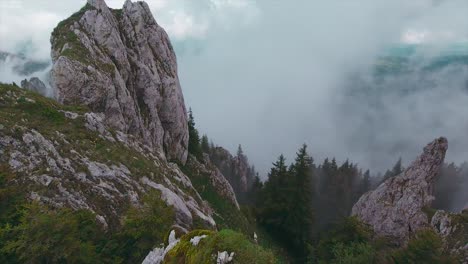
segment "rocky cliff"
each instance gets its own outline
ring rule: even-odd
[[[352,209],[352,213],[373,228],[377,236],[383,236],[389,238],[397,245],[404,245],[419,231],[423,229],[433,229],[442,239],[444,243],[444,251],[455,257],[462,263],[468,263],[468,211],[464,211],[458,214],[445,212],[441,210],[437,211],[431,208],[432,201],[434,200],[433,191],[436,178],[440,172],[448,145],[446,138],[439,138],[427,145],[421,155],[402,173],[385,181],[373,191],[368,192],[362,196]]]
[[[165,155],[167,159],[185,163],[187,158],[188,131],[187,124],[187,116],[182,93],[177,74],[176,56],[166,33],[155,21],[146,3],[127,0],[122,10],[111,10],[103,0],[88,0],[87,5],[68,19],[60,23],[54,30],[51,38],[53,67],[51,72],[52,84],[59,102],[66,104],[86,105],[94,112],[103,114],[103,123],[113,129],[133,136],[154,151]]]
[[[195,159],[186,166],[188,137],[187,120],[183,96],[178,80],[176,58],[167,35],[154,19],[146,3],[126,1],[122,10],[109,9],[103,0],[89,0],[85,7],[58,25],[51,37],[53,63],[51,84],[60,103],[14,86],[0,84],[0,176],[6,177],[6,188],[16,188],[22,186],[21,193],[29,199],[55,207],[65,207],[90,210],[105,228],[118,228],[127,209],[132,206],[141,207],[143,197],[150,192],[157,191],[166,203],[175,209],[175,225],[188,230],[198,227],[217,228],[213,214],[223,217],[230,211],[238,212],[239,207],[232,188],[219,171],[209,162],[200,163]],[[215,212],[206,197],[214,201],[222,199],[227,202]],[[201,188],[202,184],[191,184],[194,176],[198,181],[207,182],[210,188],[209,195]],[[25,88],[34,91],[36,82],[32,79],[22,83]]]
[[[254,168],[250,166],[247,157],[240,150],[235,157],[227,150],[221,147],[215,147],[209,150],[209,158],[210,162],[214,164],[227,179],[232,186],[239,200],[245,200],[245,197],[252,183],[255,176],[255,172]]]
[[[133,136],[109,129],[105,123],[103,114],[87,112],[86,108],[67,107],[34,93],[3,84],[0,88],[0,164],[1,172],[8,179],[7,186],[21,186],[21,192],[31,200],[57,207],[67,207],[75,209],[86,209],[92,211],[103,226],[113,228],[118,227],[122,216],[129,206],[139,206],[144,195],[153,190],[160,192],[162,200],[175,209],[175,223],[186,229],[191,229],[195,221],[212,227],[216,225],[212,217],[212,209],[200,196],[187,175],[182,172],[176,164],[167,162],[165,158],[156,155],[145,145]]]
[[[45,84],[38,78],[36,77],[31,77],[29,81],[26,79],[22,81],[21,82],[21,87],[24,89],[26,89],[40,94],[44,96],[47,96],[48,94],[47,88]]]
[[[397,243],[405,243],[413,233],[423,228],[430,227],[430,219],[424,211],[425,208],[429,208],[434,199],[433,194],[433,184],[444,160],[448,145],[446,138],[439,138],[427,145],[421,155],[401,174],[385,181],[373,191],[368,192],[362,196],[352,209],[352,215],[355,215],[365,222],[372,226],[377,235],[392,237]]]

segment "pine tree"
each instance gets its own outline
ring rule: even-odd
[[[393,176],[396,176],[402,173],[404,169],[403,170],[402,163],[402,158],[400,157],[396,164],[394,166],[392,170],[392,171]]]
[[[201,139],[201,148],[203,153],[205,153],[209,154],[210,152],[210,148],[209,141],[207,135],[203,135]]]
[[[402,163],[402,159],[400,157],[394,166],[393,166],[392,170],[387,170],[384,176],[383,181],[384,181],[392,177],[394,177],[402,173],[403,171]]]
[[[189,137],[188,152],[196,157],[200,159],[202,156],[202,152],[200,144],[200,139],[198,131],[195,126],[195,121],[193,115],[192,109],[190,109],[189,112],[188,128],[189,132]]]
[[[371,187],[370,176],[370,171],[368,170],[364,173],[361,186],[361,194],[363,194],[369,191]]]
[[[290,194],[293,198],[293,202],[290,206],[289,214],[287,220],[287,229],[289,234],[293,239],[293,244],[295,244],[299,254],[304,257],[307,253],[307,247],[311,240],[313,219],[313,177],[312,172],[313,161],[307,152],[307,146],[304,144],[299,150],[296,158],[290,172],[293,176],[293,193]]]
[[[262,183],[258,174],[254,177],[254,178],[252,186],[249,192],[248,199],[249,204],[254,205],[254,206],[259,204],[259,197],[262,192],[263,187],[263,183]]]
[[[238,145],[237,156],[239,157],[243,156],[243,150],[241,145],[240,144]]]
[[[274,233],[281,237],[285,235],[285,221],[289,208],[289,199],[287,190],[288,190],[287,184],[289,176],[284,156],[281,154],[277,161],[273,165],[268,175],[268,179],[264,186],[262,193],[262,199],[259,203],[258,210],[258,215],[259,221],[265,225],[269,229],[276,232]]]

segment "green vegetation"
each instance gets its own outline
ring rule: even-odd
[[[313,211],[312,207],[313,201],[313,161],[308,155],[306,145],[303,145],[297,154],[296,160],[288,169],[286,165],[284,156],[281,155],[269,174],[269,178],[261,192],[258,204],[258,217],[261,224],[287,246],[297,258],[304,260],[310,252],[310,244],[312,243]]]
[[[123,260],[126,262],[134,263],[141,262],[144,258],[154,247],[159,245],[164,242],[165,233],[169,230],[174,220],[174,213],[173,209],[165,204],[161,198],[159,192],[154,191],[146,196],[143,200],[144,204],[141,208],[137,208],[133,207],[128,210],[124,219],[122,229],[112,238],[107,243],[104,251],[109,255],[114,255],[118,256],[118,260]]]
[[[189,137],[188,149],[189,153],[201,160],[202,156],[202,151],[199,133],[195,126],[195,122],[192,110],[190,108],[189,113],[189,119],[188,123]]]
[[[85,12],[94,8],[88,2],[84,7],[70,17],[60,22],[57,26],[52,33],[52,39],[54,40],[52,44],[53,49],[56,50],[61,51],[61,55],[69,57],[71,59],[79,61],[87,65],[92,65],[92,60],[89,51],[84,47],[74,32],[70,28],[73,24],[79,20]],[[63,49],[66,44],[70,46],[64,50]]]
[[[248,240],[243,234],[230,230],[221,230],[220,232],[216,232],[201,230],[195,230],[183,236],[180,241],[166,256],[165,263],[182,263],[191,264],[214,263],[218,252],[226,251],[229,253],[234,252],[235,254],[232,263],[276,263],[275,257],[271,252],[264,249]],[[207,235],[207,237],[200,240],[199,244],[197,246],[193,246],[189,239],[199,235]]]
[[[141,262],[149,251],[163,242],[164,233],[169,229],[174,217],[173,210],[162,202],[159,193],[155,192],[144,198],[144,204],[142,208],[131,208],[126,214],[121,228],[115,232],[105,232],[98,223],[94,214],[86,210],[79,210],[75,211],[65,208],[53,209],[35,202],[29,203],[23,201],[22,205],[16,204],[16,210],[10,210],[0,211],[0,218],[2,222],[0,226],[0,263],[134,263]],[[0,192],[5,190],[0,188]]]
[[[381,247],[377,244],[372,242],[373,233],[370,227],[364,224],[354,217],[350,217],[345,219],[336,225],[328,232],[323,233],[322,238],[319,242],[316,249],[313,254],[315,260],[319,263],[375,263],[377,257],[376,250]]]
[[[236,230],[245,234],[253,234],[254,229],[244,214],[237,209],[232,203],[225,198],[219,195],[219,194],[210,182],[210,176],[202,173],[195,166],[194,161],[189,159],[186,165],[182,167],[183,172],[190,177],[193,185],[203,199],[209,202],[211,206],[216,212],[213,217],[217,224],[218,228],[227,228]],[[207,228],[204,226],[197,226],[200,228]]]
[[[416,234],[414,238],[409,242],[406,248],[400,249],[393,253],[392,257],[395,263],[400,264],[406,263],[410,264],[423,263],[457,263],[450,255],[445,253],[443,247],[443,242],[441,238],[435,233],[431,230],[422,230]]]
[[[58,184],[54,180],[48,187],[34,186],[21,186],[19,181],[24,175],[11,172],[7,163],[0,163],[0,263],[29,263],[37,259],[47,263],[67,262],[92,263],[137,263],[142,261],[149,251],[162,243],[174,219],[174,211],[162,201],[158,192],[151,193],[143,199],[144,205],[138,208],[132,207],[128,201],[118,201],[126,204],[119,204],[123,216],[119,219],[108,219],[108,230],[104,230],[102,225],[96,220],[96,215],[86,210],[74,211],[65,208],[59,209],[27,201],[27,197],[32,190],[40,195],[53,193]],[[0,84],[0,120],[2,120],[2,135],[10,136],[21,141],[24,134],[36,130],[48,140],[61,142],[63,136],[69,143],[54,146],[62,157],[72,158],[71,150],[83,153],[91,159],[109,165],[122,164],[138,177],[146,176],[156,181],[162,180],[161,172],[167,170],[165,163],[157,164],[151,159],[118,142],[111,142],[102,138],[98,133],[88,130],[85,126],[85,113],[89,111],[86,107],[64,106],[55,101],[12,85]],[[253,237],[252,223],[230,203],[218,195],[209,181],[208,175],[201,175],[195,167],[184,167],[188,175],[193,176],[195,186],[216,211],[214,215],[220,228],[232,228],[245,233]],[[95,212],[102,210],[110,210],[108,204],[92,196]],[[231,239],[223,232],[223,240],[233,244],[241,237],[236,235]],[[65,118],[64,111],[71,111],[79,115],[76,119]],[[195,225],[204,228],[203,224],[195,218]],[[194,192],[182,186],[178,186],[187,193]],[[47,173],[45,167],[34,173]],[[85,166],[77,169],[89,174]],[[72,188],[81,189],[78,184]],[[53,232],[45,232],[53,228]],[[64,186],[69,183],[63,181]]]
[[[444,244],[443,240],[431,230],[424,230],[416,234],[405,247],[397,248],[385,239],[377,238],[369,227],[355,218],[346,218],[354,200],[371,187],[369,171],[362,174],[355,165],[347,161],[341,166],[327,159],[316,168],[304,145],[298,152],[294,163],[287,167],[285,159],[282,155],[271,170],[268,181],[263,185],[258,179],[252,184],[250,198],[253,202],[239,211],[233,204],[219,194],[210,182],[210,175],[203,174],[192,156],[182,169],[191,179],[193,185],[204,200],[208,201],[215,212],[214,217],[221,231],[196,230],[182,237],[181,242],[167,254],[167,263],[211,263],[218,251],[235,252],[234,263],[251,263],[254,258],[257,263],[279,263],[277,255],[291,255],[294,263],[456,263],[446,248],[454,248],[457,241],[467,241],[468,212],[458,215],[451,215],[452,224],[457,224],[458,236]],[[174,210],[162,201],[159,192],[153,192],[143,199],[143,207],[132,207],[129,202],[119,207],[125,208],[121,219],[116,219],[106,232],[99,223],[94,213],[84,210],[75,211],[65,208],[53,208],[45,205],[27,201],[26,196],[31,191],[18,180],[23,176],[10,171],[8,164],[0,164],[0,263],[140,263],[149,251],[164,242],[174,220]],[[120,143],[106,140],[85,128],[85,107],[63,106],[54,101],[11,85],[0,84],[0,119],[2,123],[2,134],[21,140],[24,133],[34,129],[52,141],[61,139],[62,134],[71,144],[60,144],[56,147],[62,157],[69,157],[71,150],[76,150],[99,162],[107,164],[123,164],[135,175],[161,180],[162,164],[157,164],[152,160]],[[206,152],[212,149],[206,136],[199,138],[191,113],[189,126],[191,130],[192,154]],[[191,244],[189,239],[199,235],[207,235],[197,247]],[[333,220],[342,219],[339,223],[323,228],[317,224],[323,217],[329,225]],[[48,188],[33,190],[37,193],[54,191],[57,182],[52,182]],[[75,119],[65,118],[64,111],[72,111],[80,115]],[[390,172],[394,175],[402,170],[401,159]],[[193,219],[196,228],[207,228],[203,222]],[[430,219],[435,212],[433,208],[423,208]],[[259,246],[252,241],[254,231],[259,235]],[[93,201],[96,206],[108,207],[98,201]],[[332,212],[321,210],[326,207],[332,208]],[[288,249],[287,253],[282,252],[280,247]],[[320,195],[310,190],[319,190]],[[44,173],[41,168],[36,173]],[[85,172],[88,168],[78,168]]]
[[[2,246],[0,252],[9,256],[9,261],[16,260],[23,263],[58,263],[62,262],[83,263],[96,263],[97,252],[95,242],[100,239],[95,236],[100,234],[93,215],[88,211],[73,211],[69,209],[61,209],[54,211],[41,206],[35,203],[25,205],[21,213],[20,223],[15,226],[7,225],[0,229],[0,238]]]
[[[456,263],[455,259],[449,253],[444,250],[442,239],[430,229],[418,231],[405,247],[397,248],[388,239],[375,237],[370,227],[364,224],[357,219],[352,217],[344,220],[338,224],[329,232],[324,233],[315,250],[312,258],[314,263],[384,263],[405,264],[428,263]]]

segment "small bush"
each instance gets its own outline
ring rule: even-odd
[[[0,252],[7,255],[14,256],[22,263],[96,263],[97,255],[95,244],[92,242],[97,240],[95,235],[99,234],[98,228],[95,223],[95,217],[90,211],[74,211],[67,209],[61,209],[54,211],[47,208],[36,203],[32,203],[24,207],[19,224],[15,226],[7,225],[0,229],[0,240],[2,240],[2,245]]]
[[[27,102],[25,97],[24,96],[20,96],[22,97],[18,98],[17,102],[21,104],[23,104]]]
[[[355,264],[374,263],[376,255],[376,250],[368,243],[363,242],[359,243],[353,243],[346,245],[342,243],[339,243],[334,246],[332,250],[333,254],[333,259],[330,263],[337,264]]]
[[[322,261],[328,262],[332,261],[340,261],[336,259],[344,255],[341,254],[350,254],[354,257],[356,257],[356,253],[359,253],[358,249],[362,249],[364,244],[367,246],[372,237],[372,231],[369,226],[366,225],[354,217],[344,219],[341,223],[336,225],[334,229],[326,234],[320,241],[317,248],[317,258]],[[335,250],[340,249],[340,252]]]
[[[392,258],[396,264],[436,263],[457,263],[451,256],[444,254],[443,249],[443,242],[441,238],[433,231],[428,229],[429,230],[423,230],[417,233],[414,238],[410,240],[406,248],[398,250],[393,253]]]
[[[161,194],[157,191],[152,191],[143,199],[144,205],[140,208],[134,207],[130,208],[125,217],[121,231],[112,238],[107,244],[104,250],[106,255],[111,256],[118,257],[125,260],[129,263],[136,263],[141,262],[144,258],[154,247],[158,246],[164,242],[165,233],[169,230],[174,220],[174,212],[172,207],[167,206],[161,198]]]
[[[51,108],[44,108],[41,113],[41,115],[50,121],[55,123],[58,124],[63,123],[65,119],[64,115],[56,110]]]

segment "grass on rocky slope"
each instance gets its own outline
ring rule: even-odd
[[[164,176],[187,194],[191,195],[197,199],[193,189],[185,187],[180,181],[170,179],[174,173],[167,163],[148,157],[146,153],[141,153],[119,142],[112,142],[101,137],[97,132],[91,131],[85,127],[86,121],[84,115],[89,110],[85,107],[77,106],[65,106],[51,99],[42,96],[36,93],[25,90],[13,85],[0,84],[0,113],[1,135],[10,136],[22,142],[23,134],[31,130],[35,130],[52,142],[60,142],[54,146],[61,156],[73,160],[78,159],[76,152],[92,161],[102,163],[109,166],[114,165],[118,166],[121,164],[128,168],[135,180],[145,177],[159,183],[164,182]],[[53,182],[47,187],[34,186],[42,189],[25,189],[24,193],[33,191],[41,195],[53,193],[58,183]],[[87,167],[79,161],[74,162],[76,172],[90,174]],[[34,171],[35,175],[48,174],[47,164]],[[96,196],[93,202],[103,208],[107,208],[105,201]],[[65,117],[64,111],[71,111],[79,115],[75,120]],[[72,186],[65,186],[69,183],[63,182],[64,187],[82,190],[79,184]],[[120,204],[118,208],[126,208],[130,205],[128,200],[124,204]],[[0,165],[8,166],[7,161],[0,158]],[[200,221],[196,216],[194,221]]]
[[[155,191],[148,194],[144,199],[144,205],[140,208],[132,207],[126,212],[122,226],[118,231],[106,232],[99,226],[93,213],[87,210],[72,210],[68,208],[51,208],[36,202],[28,202],[24,199],[18,200],[9,199],[7,204],[0,203],[0,263],[140,263],[149,251],[163,242],[163,234],[171,225],[174,216],[173,209],[165,204],[160,198],[160,193]],[[15,197],[7,194],[11,189],[0,185],[0,195],[1,199]]]
[[[230,202],[225,198],[220,196],[219,194],[210,182],[210,176],[204,174],[199,170],[192,166],[195,164],[189,160],[186,165],[182,167],[183,172],[188,175],[194,187],[203,199],[209,202],[211,206],[215,211],[213,217],[216,222],[219,229],[223,229],[226,228],[235,230],[243,233],[247,235],[253,235],[255,229],[253,228],[252,223],[249,222],[244,213],[240,211]],[[199,226],[199,228],[203,228],[203,226]],[[188,158],[193,160],[193,157]]]
[[[62,138],[58,133],[62,134],[64,139],[68,141],[68,144],[61,144],[56,148],[63,157],[70,157],[72,149],[95,161],[110,165],[114,165],[123,164],[131,171],[134,176],[147,176],[152,178],[157,177],[161,171],[160,165],[149,159],[137,151],[127,147],[121,143],[109,141],[100,137],[97,132],[90,131],[85,126],[85,122],[84,113],[88,112],[86,107],[78,106],[64,106],[53,100],[32,92],[21,89],[12,85],[0,84],[0,118],[3,128],[0,133],[21,139],[22,133],[20,127],[24,127],[36,130],[49,140],[56,140],[60,142]],[[71,111],[80,115],[75,119],[70,119],[65,117],[64,111]]]
[[[248,240],[243,234],[228,229],[217,232],[202,230],[195,230],[181,237],[180,242],[166,255],[164,263],[180,263],[193,264],[216,263],[217,253],[225,251],[229,253],[234,252],[234,257],[232,263],[260,263],[258,264],[276,263],[276,260],[272,252],[264,249]],[[194,246],[190,241],[193,237],[204,235],[208,236],[202,239],[201,239],[198,245]]]
[[[85,12],[93,8],[91,5],[87,4],[76,13],[75,13],[70,17],[60,22],[57,26],[52,33],[53,44],[53,49],[61,52],[61,55],[69,57],[71,59],[79,61],[87,65],[91,65],[92,60],[88,50],[84,47],[74,32],[70,30],[71,26],[80,19]],[[67,49],[63,49],[66,44],[70,45]]]
[[[161,199],[149,200],[156,207],[145,212],[140,209],[127,209],[120,228],[110,230],[109,234],[100,233],[98,238],[81,234],[80,228],[74,228],[80,223],[73,219],[82,216],[83,212],[64,211],[47,208],[30,207],[25,195],[30,191],[27,186],[18,186],[12,183],[18,178],[23,176],[11,171],[5,159],[0,159],[0,240],[9,247],[1,249],[8,254],[8,263],[27,261],[27,255],[20,255],[23,242],[11,235],[17,233],[25,237],[34,238],[34,248],[30,248],[36,256],[45,257],[46,260],[79,260],[85,263],[93,263],[92,259],[102,263],[124,263],[128,261],[139,262],[151,248],[158,245],[158,241],[162,242],[165,233],[169,228],[168,224],[171,220],[160,221],[162,211],[169,220],[172,211],[157,203]],[[147,176],[161,182],[167,165],[156,163],[142,154],[118,142],[112,142],[102,138],[99,134],[86,128],[84,114],[89,111],[86,107],[62,105],[53,100],[32,92],[21,89],[14,85],[0,84],[0,134],[22,140],[23,133],[34,129],[43,135],[47,140],[61,142],[54,145],[62,157],[73,159],[72,149],[93,160],[109,165],[123,164],[137,177]],[[216,211],[215,216],[219,228],[231,227],[249,235],[244,235],[231,230],[224,230],[218,233],[209,231],[210,237],[201,243],[200,251],[194,255],[186,243],[181,243],[179,250],[173,252],[173,261],[179,261],[187,256],[196,263],[212,263],[213,255],[219,250],[236,252],[235,263],[248,263],[253,259],[258,259],[257,263],[274,263],[274,257],[272,253],[254,244],[247,238],[254,234],[246,217],[231,204],[217,194],[206,175],[199,175],[187,167],[186,172],[191,175],[194,186],[201,192],[202,197],[210,202]],[[40,245],[41,237],[46,233],[38,233],[42,226],[57,226],[53,241],[59,245],[68,247],[62,252],[71,252],[69,258],[57,251],[49,251],[52,255],[47,254],[48,250]],[[80,259],[80,255],[72,254],[74,249],[83,245],[91,258]],[[37,226],[25,220],[31,213],[44,220]],[[76,239],[67,244],[60,243],[64,234],[61,230],[73,233],[69,237]],[[94,215],[86,214],[87,228],[95,228]],[[74,112],[80,115],[75,119],[66,118],[64,111]],[[70,223],[70,229],[65,230],[60,222],[63,217]],[[148,237],[148,230],[153,230],[154,240]],[[52,184],[43,191],[50,193]],[[87,173],[87,167],[77,169]],[[184,252],[185,248],[191,252]],[[10,150],[4,150],[6,154]],[[64,143],[64,138],[68,143]]]

